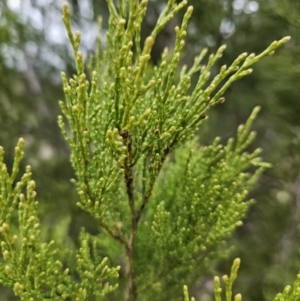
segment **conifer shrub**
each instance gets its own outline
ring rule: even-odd
[[[225,241],[242,222],[252,201],[248,197],[248,193],[264,170],[270,166],[260,158],[260,149],[249,152],[248,147],[256,137],[251,126],[259,110],[255,107],[246,123],[238,128],[236,138],[230,138],[224,146],[217,137],[209,146],[200,146],[195,134],[207,118],[210,108],[224,101],[224,92],[236,81],[250,74],[252,65],[287,42],[289,37],[274,42],[259,55],[243,53],[229,66],[222,66],[218,74],[212,78],[211,71],[226,48],[222,45],[216,53],[209,56],[206,64],[202,64],[207,52],[206,48],[196,57],[192,66],[179,66],[192,7],[186,9],[180,27],[175,27],[176,39],[174,49],[165,49],[157,67],[150,64],[150,54],[157,35],[174,16],[187,5],[187,1],[169,0],[150,36],[141,44],[141,25],[146,12],[148,0],[119,0],[117,5],[111,0],[107,0],[110,14],[105,47],[101,43],[101,19],[97,49],[86,65],[80,49],[80,32],[72,33],[69,5],[63,4],[63,19],[74,54],[77,74],[69,78],[62,72],[65,101],[59,102],[63,115],[58,117],[58,123],[71,151],[70,160],[76,175],[73,181],[80,199],[77,205],[92,216],[102,229],[98,235],[92,235],[82,230],[79,237],[80,247],[71,249],[64,241],[43,241],[34,182],[30,165],[20,174],[19,168],[23,155],[24,140],[20,138],[15,150],[13,169],[9,172],[3,160],[4,150],[0,147],[0,235],[2,254],[0,265],[0,284],[10,287],[21,300],[128,300],[190,300],[186,284],[191,286],[213,260],[226,256],[229,248]],[[225,287],[225,301],[232,301],[232,287],[241,260],[235,259],[230,275],[222,277]],[[300,296],[300,275],[292,288],[288,286],[274,300],[298,300]],[[216,301],[223,300],[220,279],[216,276],[214,280]],[[190,84],[192,76],[197,78],[195,87]],[[242,300],[239,293],[233,300]]]

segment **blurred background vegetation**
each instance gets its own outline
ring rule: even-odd
[[[218,66],[229,64],[242,52],[260,52],[275,40],[291,34],[292,40],[275,54],[256,65],[252,75],[235,84],[226,94],[226,102],[211,112],[209,120],[199,132],[201,144],[209,144],[216,135],[226,140],[234,134],[238,125],[244,122],[254,106],[260,105],[262,109],[254,129],[259,133],[255,145],[264,148],[263,157],[274,166],[262,178],[252,195],[257,201],[250,211],[244,225],[233,235],[231,243],[233,247],[230,260],[214,262],[211,274],[202,275],[192,293],[202,301],[212,301],[212,273],[227,272],[233,257],[241,257],[242,263],[236,287],[246,301],[253,300],[257,301],[272,300],[275,294],[281,291],[286,284],[291,284],[300,268],[300,150],[300,0],[188,0],[195,8],[189,27],[186,50],[182,61],[190,65],[194,56],[207,46],[212,53],[222,44],[227,44],[227,51]],[[26,142],[26,156],[23,163],[32,165],[40,203],[40,215],[45,228],[44,238],[60,237],[72,244],[76,244],[76,236],[83,225],[90,233],[97,233],[98,229],[93,220],[76,208],[77,195],[69,180],[73,176],[68,157],[68,148],[61,136],[56,120],[59,113],[58,100],[63,98],[60,76],[60,70],[70,75],[74,72],[73,58],[61,20],[61,0],[0,0],[0,144],[6,149],[6,161],[11,167],[14,147],[18,138],[22,136]],[[74,21],[74,27],[82,32],[83,38],[82,50],[86,56],[93,52],[97,30],[96,20],[99,15],[103,15],[104,27],[102,34],[104,40],[108,16],[105,0],[70,0]],[[152,53],[153,64],[159,62],[160,53],[165,46],[171,46],[174,40],[174,25],[180,21],[180,16],[171,22],[161,34]],[[149,7],[143,30],[145,36],[150,32],[155,20],[166,1],[149,1]],[[11,291],[0,287],[0,301],[15,300]]]

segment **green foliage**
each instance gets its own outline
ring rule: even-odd
[[[173,159],[166,162],[154,189],[149,210],[154,209],[147,214],[147,222],[141,225],[138,241],[137,250],[138,255],[136,269],[138,273],[147,274],[149,285],[152,283],[154,290],[159,280],[159,286],[172,288],[179,279],[195,281],[199,272],[195,269],[195,265],[202,270],[209,261],[225,255],[224,241],[233,231],[236,227],[242,224],[242,220],[252,202],[250,201],[245,202],[248,192],[263,171],[268,165],[260,160],[257,156],[261,150],[258,149],[251,153],[242,152],[251,143],[255,136],[253,131],[249,136],[250,126],[258,111],[256,107],[246,125],[239,128],[236,140],[230,139],[225,146],[221,145],[218,138],[209,146],[199,149],[197,141],[193,141],[176,150]],[[252,166],[259,167],[254,174],[245,172]],[[147,292],[151,288],[147,287]]]
[[[29,165],[20,180],[14,185],[23,153],[24,140],[20,139],[15,151],[15,158],[12,173],[8,173],[6,166],[3,162],[4,151],[1,147],[0,152],[1,184],[1,195],[0,204],[1,208],[0,229],[1,244],[3,259],[0,266],[0,283],[13,288],[15,295],[24,300],[41,300],[45,299],[58,300],[87,300],[93,296],[102,297],[117,288],[117,285],[108,285],[107,281],[117,277],[119,268],[109,268],[106,264],[108,258],[99,258],[97,251],[97,242],[86,233],[82,233],[80,237],[81,246],[74,256],[74,263],[67,269],[59,259],[60,247],[53,241],[42,243],[40,224],[37,214],[38,203],[35,199],[35,182],[31,179],[32,173]],[[18,228],[10,229],[10,223],[13,216],[13,211],[17,206],[18,212]],[[26,196],[21,192],[26,187]]]
[[[297,277],[296,281],[294,282],[293,287],[289,286],[290,285],[286,286],[282,293],[277,294],[275,298],[274,297],[274,301],[285,301],[283,300],[294,301],[299,300],[300,296],[300,274],[298,274]]]
[[[106,48],[102,47],[99,36],[96,54],[89,60],[89,72],[85,72],[85,62],[80,49],[81,33],[73,33],[68,5],[63,5],[63,19],[74,53],[77,74],[70,79],[63,72],[62,79],[66,101],[59,104],[65,117],[59,116],[58,123],[71,151],[71,162],[76,175],[75,183],[80,200],[77,205],[92,216],[101,227],[102,232],[95,236],[82,231],[79,237],[80,247],[75,251],[68,252],[64,243],[51,241],[47,243],[42,242],[40,222],[37,213],[35,183],[31,178],[31,168],[27,167],[20,181],[16,183],[24,140],[19,140],[11,175],[3,162],[3,149],[1,149],[1,210],[0,229],[3,260],[0,266],[0,283],[10,287],[23,300],[36,300],[50,298],[54,300],[99,300],[113,290],[117,300],[148,300],[155,295],[155,300],[178,299],[181,294],[177,287],[184,283],[192,285],[199,275],[199,270],[206,268],[212,260],[227,255],[225,241],[236,227],[240,225],[251,203],[247,198],[248,192],[268,165],[259,156],[260,148],[250,152],[246,150],[256,137],[250,128],[258,111],[256,107],[245,125],[238,128],[237,139],[230,138],[226,145],[221,145],[219,137],[209,146],[200,148],[194,136],[204,122],[211,107],[224,102],[224,93],[236,81],[252,73],[251,66],[287,42],[289,37],[274,42],[259,55],[243,53],[229,66],[222,66],[219,73],[212,78],[212,69],[223,54],[226,46],[221,46],[216,53],[209,56],[207,65],[201,64],[206,54],[206,48],[196,57],[192,66],[179,68],[179,64],[186,37],[188,22],[193,10],[191,6],[187,8],[180,27],[175,27],[176,37],[174,49],[164,51],[159,65],[153,68],[149,63],[151,51],[156,38],[163,28],[187,3],[170,0],[150,35],[141,47],[141,29],[148,1],[119,1],[117,7],[112,0],[107,0],[110,13]],[[109,268],[101,253],[107,253],[115,264],[120,260],[126,272],[120,276],[118,284],[106,284],[118,276],[119,267]],[[231,277],[223,277],[226,287],[226,301],[231,301],[231,289],[239,264],[238,260],[233,263]],[[216,300],[221,301],[219,283],[216,277]],[[18,228],[11,227],[12,217],[17,219]],[[291,296],[284,292],[282,300],[290,300]],[[187,289],[183,288],[185,300],[189,300]],[[196,77],[196,86],[191,89],[191,82]],[[119,284],[124,290],[115,290]],[[26,187],[27,195],[22,193]],[[236,301],[241,299],[237,294]]]
[[[196,4],[192,3],[195,9],[191,19],[196,29],[191,42],[189,33],[187,44],[189,57],[198,51],[195,45],[208,45],[216,49],[223,43],[227,43],[227,50],[216,68],[220,68],[221,64],[228,64],[239,54],[241,50],[258,53],[272,41],[280,36],[291,35],[293,41],[286,45],[272,57],[268,57],[255,66],[255,71],[252,75],[232,86],[226,93],[226,99],[230,100],[223,106],[219,106],[210,112],[209,120],[202,128],[200,142],[207,143],[216,135],[223,137],[229,137],[234,134],[233,129],[239,125],[246,117],[253,106],[260,105],[263,109],[254,127],[258,137],[253,144],[263,148],[263,157],[273,164],[273,168],[266,171],[260,179],[259,183],[251,193],[257,204],[251,208],[243,226],[237,230],[229,243],[235,246],[234,256],[240,256],[243,260],[243,268],[237,280],[237,285],[242,292],[244,301],[257,300],[271,300],[276,293],[281,290],[283,284],[292,283],[299,266],[299,213],[298,208],[299,188],[299,111],[300,107],[299,72],[300,52],[299,41],[299,23],[294,21],[297,14],[299,19],[299,1],[268,1],[260,0],[254,1],[260,6],[257,11],[249,12],[250,1],[231,1],[235,4],[245,2],[239,8],[235,6],[231,9],[227,7],[219,8],[214,15],[211,23],[216,22],[213,30],[203,25],[200,15],[205,13],[208,5],[215,5],[220,1],[204,1],[198,0]],[[219,30],[221,22],[229,22],[234,29],[230,36],[223,35]],[[222,263],[216,269],[224,271],[228,268],[226,264]],[[263,265],[265,273],[260,273]],[[198,28],[206,30],[199,32]]]
[[[237,276],[237,272],[239,268],[240,264],[240,259],[238,258],[236,259],[235,259],[232,265],[230,276],[226,275],[223,276],[222,279],[225,285],[225,300],[227,301],[231,301],[232,299],[232,287],[235,280]],[[222,290],[220,282],[220,279],[217,275],[214,279],[214,286],[215,300],[217,301],[221,301],[222,299]],[[241,301],[242,298],[240,294],[238,294],[234,296],[234,300],[237,301]]]
[[[237,277],[237,273],[240,266],[241,259],[236,258],[233,262],[231,269],[230,275],[221,276],[225,286],[224,298],[222,296],[223,290],[221,286],[220,277],[216,276],[214,278],[214,291],[215,301],[222,301],[222,299],[225,299],[225,301],[242,301],[242,294],[236,294],[232,299],[233,293],[233,284]],[[282,293],[277,294],[273,300],[274,301],[294,301],[299,300],[300,295],[300,274],[298,274],[295,282],[294,283],[293,287],[289,286],[285,287]],[[183,290],[184,292],[184,301],[195,301],[195,298],[192,297],[190,300],[187,286],[184,286]]]

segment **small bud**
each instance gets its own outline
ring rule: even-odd
[[[25,140],[21,137],[18,142],[18,146],[22,148],[25,142]]]
[[[12,270],[10,266],[8,265],[6,265],[5,268],[5,272],[8,273]]]
[[[29,223],[30,221],[30,223],[34,221],[35,220],[35,216],[31,215],[28,220]]]
[[[1,230],[0,231],[2,233],[8,233],[9,231],[9,225],[7,223],[3,223],[2,226],[3,227],[0,227]]]
[[[218,52],[222,52],[225,51],[226,47],[227,49],[227,45],[223,44],[225,45],[220,46],[220,49],[219,47]]]
[[[155,40],[154,39],[152,36],[149,36],[145,41],[145,47],[148,48],[152,47],[154,43]]]
[[[235,294],[234,301],[241,301],[242,299],[242,295],[241,294],[237,294],[236,296]]]
[[[237,223],[236,221],[236,226],[239,227],[243,225],[243,222],[242,221],[238,221]]]
[[[189,6],[187,10],[189,13],[192,13],[193,9],[193,6]],[[182,4],[186,5],[187,3],[187,1],[186,0],[182,2],[184,3]]]
[[[220,70],[220,73],[224,73],[226,70],[227,69],[227,65],[223,65]]]
[[[222,279],[224,282],[225,283],[227,283],[229,278],[228,275],[224,275],[223,274]]]
[[[120,19],[118,23],[119,25],[124,26],[126,24],[126,20],[124,19]]]
[[[109,139],[110,138],[112,137],[112,132],[113,134],[112,130],[108,129],[110,130],[107,130],[106,135]]]
[[[151,113],[151,109],[149,108],[145,110],[144,115],[147,116]]]
[[[14,285],[14,289],[16,292],[20,292],[23,288],[23,286],[18,282],[17,281]]]
[[[283,38],[278,42],[281,44],[288,42],[291,38],[291,36],[287,36]]]
[[[236,258],[233,262],[234,267],[235,266],[238,266],[239,268],[241,261],[241,259],[240,258]]]
[[[180,56],[180,54],[181,53],[177,52],[174,54],[174,58],[175,60],[179,60]]]
[[[5,261],[9,259],[10,255],[9,251],[8,250],[4,250],[3,253],[3,257]]]

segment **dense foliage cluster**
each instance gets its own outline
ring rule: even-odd
[[[148,1],[118,1],[117,7],[112,0],[107,0],[110,14],[106,48],[102,46],[100,36],[95,55],[90,58],[87,69],[80,48],[81,35],[72,31],[70,13],[67,5],[63,5],[63,20],[74,52],[77,74],[69,79],[63,72],[62,77],[66,102],[59,102],[64,116],[58,118],[60,128],[71,150],[71,160],[76,176],[73,180],[80,198],[77,205],[92,216],[102,228],[98,236],[81,231],[79,249],[68,250],[65,243],[51,241],[47,243],[43,242],[37,208],[35,186],[29,165],[23,176],[18,180],[19,165],[23,154],[24,139],[20,139],[15,151],[15,157],[12,173],[8,172],[3,160],[3,149],[1,148],[1,205],[0,234],[3,259],[0,266],[0,280],[2,284],[13,288],[15,294],[23,300],[35,300],[51,298],[51,300],[98,300],[111,292],[119,300],[149,300],[155,296],[155,300],[180,299],[182,284],[193,285],[201,272],[215,259],[225,255],[227,248],[225,240],[242,221],[251,203],[247,198],[249,192],[261,174],[269,165],[260,159],[260,149],[247,150],[256,135],[250,128],[260,108],[255,108],[245,125],[239,126],[235,140],[231,137],[224,146],[217,137],[210,146],[200,147],[195,134],[206,119],[210,108],[225,101],[223,94],[236,81],[252,73],[251,66],[264,57],[273,54],[276,49],[288,41],[289,37],[274,42],[259,55],[243,53],[229,66],[223,65],[218,74],[212,77],[211,71],[224,52],[226,46],[221,46],[216,53],[209,56],[207,64],[203,64],[207,50],[205,49],[196,57],[192,66],[179,68],[179,63],[187,31],[187,25],[192,13],[192,7],[187,8],[180,27],[175,27],[176,37],[174,49],[167,49],[163,52],[160,63],[154,67],[149,64],[152,48],[157,37],[164,27],[187,3],[170,0],[162,13],[149,37],[141,45],[141,29]],[[232,286],[239,264],[237,259],[233,265],[231,277],[223,276],[226,288],[226,301],[231,300]],[[287,288],[277,300],[297,300],[299,284],[296,280],[294,292]],[[221,300],[219,279],[215,277],[215,293],[217,301]],[[108,268],[106,254],[114,267]],[[189,300],[186,287],[184,287],[185,300]],[[195,77],[197,82],[194,88],[190,86]],[[117,285],[115,280],[120,269],[120,273]],[[240,294],[234,300],[240,300]]]

